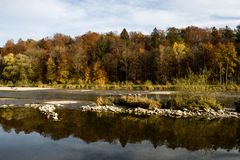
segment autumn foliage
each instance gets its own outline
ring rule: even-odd
[[[202,28],[191,26],[186,28],[180,29],[172,27],[167,29],[166,31],[155,28],[150,35],[145,35],[139,32],[129,32],[125,28],[120,35],[112,32],[101,34],[93,32],[89,32],[83,35],[74,38],[61,34],[57,34],[52,38],[44,38],[38,41],[30,39],[24,41],[20,39],[16,44],[12,41],[7,41],[4,47],[0,49],[1,56],[0,67],[1,83],[28,83],[65,84],[69,83],[76,84],[80,82],[91,84],[101,84],[117,82],[132,82],[138,84],[142,84],[149,80],[154,84],[158,84],[175,83],[176,80],[188,77],[190,73],[197,75],[204,72],[208,73],[207,81],[211,84],[222,84],[231,82],[240,83],[240,78],[239,74],[240,70],[240,25],[235,30],[228,27],[222,28]]]

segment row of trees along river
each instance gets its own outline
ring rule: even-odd
[[[74,38],[61,34],[56,34],[51,38],[44,38],[38,41],[30,39],[24,40],[20,39],[15,43],[11,40],[7,41],[5,45],[0,50],[1,55],[0,68],[1,81],[7,83],[16,83],[20,82],[25,84],[38,82],[51,84],[52,83],[64,84],[67,83],[105,83],[130,81],[139,84],[149,80],[156,84],[174,83],[176,79],[184,78],[191,74],[204,74],[208,75],[207,79],[210,84],[234,82],[239,84],[240,61],[239,57],[240,53],[240,25],[233,29],[228,27],[222,28],[202,28],[191,26],[181,29],[172,27],[165,30],[154,29],[150,35],[146,35],[140,32],[129,32],[125,29],[119,34],[112,32],[101,34],[93,32],[89,32],[83,35]]]

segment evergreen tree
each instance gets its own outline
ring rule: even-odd
[[[161,37],[159,31],[158,32],[157,28],[154,28],[153,32],[151,34],[151,47],[154,48],[158,48],[160,44],[161,40]]]
[[[126,41],[129,41],[129,35],[126,29],[124,28],[121,33],[120,36],[120,38]]]
[[[239,57],[240,55],[240,26],[239,24],[236,28],[236,32],[235,30],[236,34],[236,40],[235,38],[236,47]]]
[[[235,34],[233,30],[227,26],[223,29],[222,33],[222,37],[224,42],[234,42],[235,38]]]
[[[216,28],[217,27],[213,27],[211,33],[211,41],[214,45],[220,43],[221,39],[221,36],[219,32]]]

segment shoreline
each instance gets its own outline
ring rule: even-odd
[[[226,109],[218,111],[215,111],[211,109],[206,111],[202,110],[195,111],[191,111],[186,109],[182,110],[164,109],[156,109],[150,110],[152,109],[134,108],[128,108],[113,106],[94,106],[86,105],[88,106],[84,106],[80,107],[81,110],[85,112],[87,111],[96,112],[107,112],[119,114],[127,114],[137,116],[152,116],[150,115],[164,116],[174,118],[191,118],[191,117],[212,119],[221,118],[235,118],[240,119],[240,113],[238,113],[235,111],[230,111]]]
[[[211,110],[213,109],[205,110],[192,111],[185,109],[181,110],[165,109],[153,109],[133,108],[129,108],[117,106],[107,106],[109,105],[101,106],[91,105],[86,105],[84,106],[80,106],[75,108],[76,110],[80,110],[83,112],[90,112],[103,113],[122,114],[126,114],[134,116],[163,116],[173,118],[202,118],[211,120],[214,119],[229,118],[233,118],[240,119],[240,113],[237,112],[226,108],[227,109],[217,111]],[[55,104],[49,104],[44,103],[46,104],[26,104],[22,106],[14,105],[13,104],[7,105],[0,105],[0,109],[5,109],[18,107],[29,108],[37,109],[46,115],[51,116],[52,114],[56,114],[57,109],[59,109],[68,108],[62,104],[59,103]]]
[[[48,88],[34,87],[0,87],[0,91],[30,91],[45,90],[50,90],[55,88]]]
[[[167,92],[182,91],[192,91],[196,92],[200,91],[215,92],[240,92],[240,84],[227,84],[223,85],[215,84],[217,85],[203,84],[196,85],[192,84],[188,85],[184,84],[173,84],[169,85],[155,84],[149,86],[142,84],[133,84],[129,85],[125,84],[116,84],[118,85],[110,84],[99,85],[93,84],[44,84],[40,85],[34,84],[28,84],[23,86],[19,85],[13,86],[15,85],[7,85],[1,84],[0,90],[5,90],[9,91],[16,90],[22,91],[27,90],[36,90],[57,89],[67,89],[88,90],[116,90],[137,91],[146,91],[153,92],[153,94],[159,94],[154,92],[162,91],[166,91],[166,94],[170,94]]]

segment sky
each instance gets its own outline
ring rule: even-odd
[[[233,28],[240,24],[240,0],[0,0],[0,46],[3,46],[7,40],[14,40],[16,43],[20,37],[24,40],[31,39],[38,40],[45,37],[51,37],[56,33],[60,33],[72,36],[73,37],[84,34],[89,31],[104,33],[112,31],[120,32],[124,27],[129,31],[138,31],[147,34],[151,33],[154,27],[161,29],[165,29],[169,27],[176,27],[181,28],[192,25],[202,27],[210,27],[214,26],[219,27],[224,27],[227,25]]]

